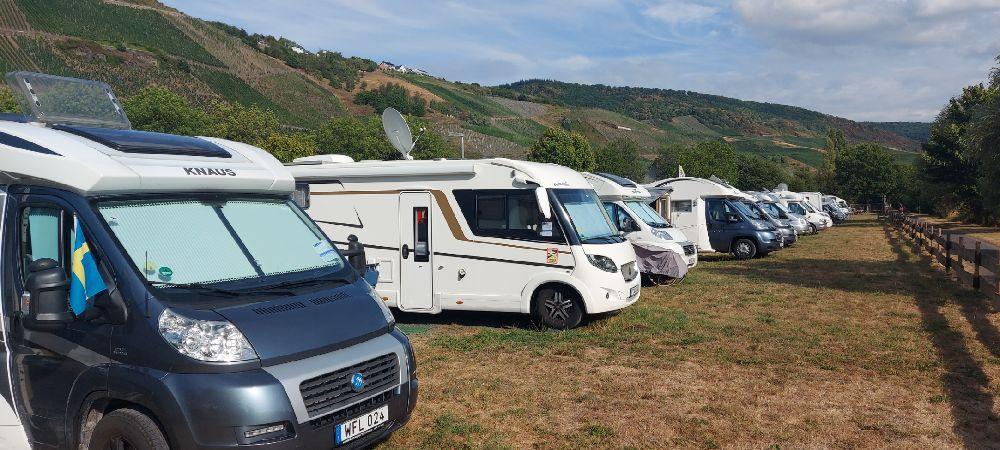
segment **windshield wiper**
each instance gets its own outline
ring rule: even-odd
[[[277,289],[290,288],[298,287],[316,284],[324,282],[332,282],[336,281],[340,284],[347,284],[346,280],[340,277],[334,277],[327,276],[323,277],[308,278],[302,280],[288,281],[279,283],[258,288],[272,292]]]
[[[149,281],[150,284],[155,286],[170,287],[201,291],[207,293],[212,293],[230,296],[237,296],[245,294],[237,291],[210,286],[200,283],[174,283],[155,281]]]

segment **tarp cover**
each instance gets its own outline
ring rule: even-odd
[[[638,267],[641,273],[664,275],[673,278],[680,279],[686,275],[688,268],[683,256],[672,250],[649,244],[632,242],[637,258]]]

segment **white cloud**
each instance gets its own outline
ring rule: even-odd
[[[673,25],[694,22],[702,22],[713,17],[719,12],[719,8],[685,1],[669,0],[646,8],[643,12],[645,16],[659,20]]]

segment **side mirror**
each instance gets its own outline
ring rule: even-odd
[[[546,189],[542,187],[535,188],[535,193],[536,201],[538,205],[540,212],[546,221],[550,221],[552,219],[551,208],[551,204],[549,200],[548,194]]]
[[[29,275],[27,279],[25,288],[28,295],[28,313],[24,320],[25,328],[43,331],[51,331],[59,329],[74,320],[69,304],[69,281],[63,268],[55,260],[44,258],[32,262],[29,267]]]

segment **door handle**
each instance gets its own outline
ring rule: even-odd
[[[403,259],[408,259],[408,257],[410,253],[410,249],[408,245],[404,244],[401,249]]]

